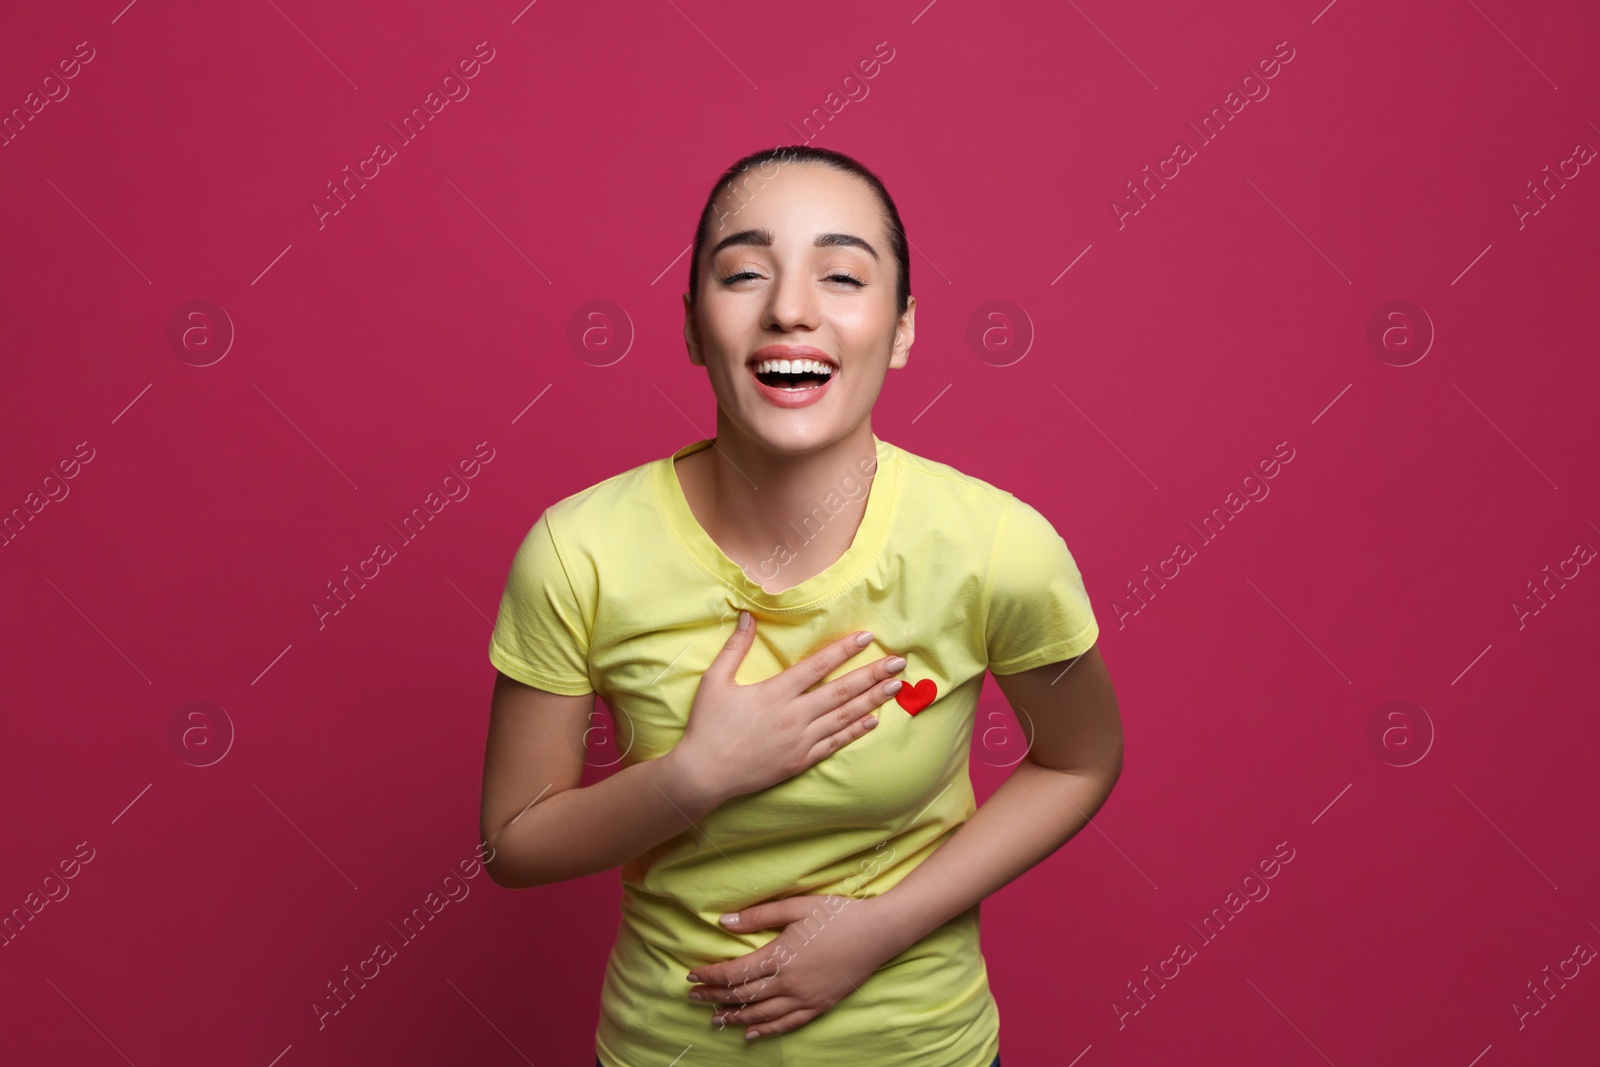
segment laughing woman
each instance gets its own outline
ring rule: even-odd
[[[714,185],[696,230],[683,330],[691,363],[704,367],[717,401],[716,433],[547,506],[515,553],[488,651],[496,674],[484,772],[480,831],[495,851],[486,869],[505,888],[545,885],[621,866],[622,917],[604,975],[595,1053],[602,1067],[691,1062],[695,1065],[868,1064],[878,1067],[990,1067],[999,1063],[999,1017],[979,943],[979,903],[1054,852],[1100,809],[1122,770],[1122,725],[1081,574],[1063,539],[1037,510],[1002,489],[877,438],[870,417],[888,370],[906,366],[914,334],[907,243],[897,209],[878,178],[851,158],[822,148],[790,146],[738,160]],[[975,710],[986,671],[1033,733],[1026,756],[980,809],[967,773]],[[582,787],[582,736],[598,695],[613,715],[625,754],[618,772]]]

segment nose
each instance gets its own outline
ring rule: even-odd
[[[819,313],[816,295],[808,277],[804,272],[779,271],[774,285],[769,288],[769,297],[764,317],[764,326],[773,331],[787,333],[799,329],[817,329]]]

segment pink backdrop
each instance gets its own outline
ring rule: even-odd
[[[1576,1],[1170,5],[732,3],[184,4],[110,3],[7,6],[0,16],[5,349],[0,494],[6,667],[1,976],[7,1062],[91,1064],[590,1064],[602,969],[616,924],[617,873],[514,893],[473,867],[490,681],[486,641],[513,549],[548,502],[714,432],[714,397],[679,336],[691,228],[710,181],[745,151],[807,139],[854,154],[883,175],[909,227],[919,331],[909,368],[890,377],[873,420],[879,436],[1012,490],[1055,522],[1082,565],[1125,716],[1126,772],[1105,810],[1068,846],[989,900],[982,915],[1007,1064],[1536,1064],[1590,1061],[1600,1032],[1600,866],[1594,854],[1597,486],[1593,318],[1600,197],[1596,14]],[[972,761],[981,800],[1024,742],[990,681]],[[319,1026],[317,1004],[386,939],[398,952]],[[429,517],[408,539],[395,528],[416,507]]]

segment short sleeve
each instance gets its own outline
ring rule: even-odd
[[[562,695],[582,695],[594,691],[588,674],[589,628],[580,598],[564,564],[546,511],[528,532],[513,558],[488,650],[489,660],[499,671],[524,684]]]
[[[998,526],[987,586],[985,636],[990,672],[1005,675],[1080,656],[1094,644],[1100,632],[1078,566],[1061,536],[1035,508],[1011,496]]]

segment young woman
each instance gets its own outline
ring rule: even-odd
[[[979,948],[979,902],[1061,847],[1100,808],[1120,774],[1122,743],[1118,705],[1095,643],[1099,630],[1073,556],[1044,516],[1006,491],[877,438],[870,417],[888,370],[905,367],[914,332],[907,243],[895,205],[877,177],[849,157],[822,148],[796,147],[763,151],[736,162],[711,191],[696,233],[683,328],[691,363],[705,368],[718,402],[716,434],[549,505],[523,540],[513,561],[488,652],[497,672],[487,743],[481,823],[492,878],[503,887],[539,886],[621,865],[623,914],[604,977],[595,1053],[602,1067],[855,1064],[883,1067],[988,1067],[999,1064],[999,1017]],[[976,703],[987,671],[1032,731],[1031,745],[1008,778],[979,810],[967,772]],[[598,693],[612,713],[625,754],[618,772],[582,788],[583,735]]]

